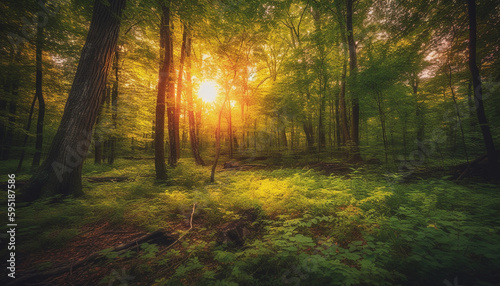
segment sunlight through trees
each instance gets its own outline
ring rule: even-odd
[[[113,257],[120,266],[134,255],[133,275],[121,272],[70,275],[72,285],[114,284],[117,274],[145,280],[144,285],[277,285],[288,284],[327,285],[439,285],[464,272],[465,285],[485,285],[500,278],[493,270],[500,269],[498,201],[500,121],[500,0],[437,1],[399,0],[53,0],[3,0],[0,5],[0,169],[19,179],[19,185],[3,198],[14,205],[17,193],[25,227],[18,233],[27,250],[57,243],[104,227],[95,225],[130,226],[159,236],[121,250],[90,254],[91,258]],[[57,285],[60,280],[46,281],[39,277],[14,283]],[[50,260],[21,270],[49,268]],[[40,245],[29,243],[27,237],[40,237]],[[123,238],[112,231],[113,242]],[[24,263],[31,261],[25,252]],[[53,277],[43,271],[40,276]]]
[[[217,83],[213,81],[203,81],[200,85],[198,92],[198,96],[205,102],[211,104],[209,103],[214,103],[218,95],[218,90],[219,88]]]

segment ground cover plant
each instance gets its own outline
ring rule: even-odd
[[[500,264],[499,226],[500,198],[497,193],[498,186],[493,184],[458,184],[443,177],[407,183],[392,183],[369,166],[355,169],[347,176],[326,175],[323,171],[307,168],[269,168],[250,170],[220,170],[218,183],[208,184],[210,168],[197,166],[190,160],[182,159],[170,182],[159,184],[150,176],[143,176],[145,170],[152,170],[152,163],[118,160],[117,168],[88,166],[84,171],[84,178],[126,176],[129,181],[85,183],[86,195],[80,198],[54,198],[19,207],[18,224],[28,226],[18,233],[22,270],[28,273],[56,268],[67,261],[57,256],[59,251],[79,253],[73,243],[83,237],[88,237],[87,245],[93,245],[97,239],[110,241],[108,245],[99,245],[102,249],[84,250],[82,258],[98,250],[98,259],[68,273],[38,278],[45,283],[100,283],[104,285],[262,285],[442,285],[445,280],[452,282],[456,279],[463,285],[494,285],[498,279],[497,269]],[[113,240],[122,228],[132,228],[129,233],[143,234],[161,229],[170,233],[173,238],[167,244],[164,240],[143,242],[134,248],[114,251],[114,247],[127,241]],[[88,227],[104,225],[111,231],[107,234]],[[54,253],[54,260],[40,253]],[[134,237],[123,236],[124,240],[133,241]]]

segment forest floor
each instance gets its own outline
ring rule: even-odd
[[[272,156],[229,161],[216,174],[216,183],[209,184],[210,167],[196,166],[191,160],[182,159],[176,168],[169,170],[169,179],[161,184],[154,180],[154,165],[152,160],[119,160],[113,165],[84,165],[84,197],[43,200],[28,205],[19,204],[16,213],[18,228],[16,235],[16,280],[2,279],[0,283],[15,282],[19,285],[449,285],[458,281],[458,285],[500,285],[500,201],[499,184],[473,179],[453,180],[453,168],[420,168],[402,180],[398,173],[388,173],[381,164],[348,164],[336,161],[318,163]],[[26,179],[29,175],[20,175],[20,180]],[[7,248],[2,238],[2,251]]]

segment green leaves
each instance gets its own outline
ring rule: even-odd
[[[236,255],[230,252],[224,251],[217,251],[213,252],[215,253],[214,259],[222,263],[231,263],[235,261],[236,259]]]
[[[155,244],[144,243],[140,245],[141,249],[143,252],[144,253],[140,256],[145,259],[150,259],[155,257],[157,252],[159,251],[158,246]]]

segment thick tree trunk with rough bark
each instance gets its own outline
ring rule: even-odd
[[[165,101],[167,89],[170,61],[170,44],[169,40],[170,34],[169,23],[170,13],[168,8],[162,5],[162,10],[160,28],[160,57],[159,76],[157,96],[156,107],[155,134],[154,140],[155,156],[155,165],[156,179],[163,180],[167,178],[166,172],[164,140],[165,120]]]
[[[472,77],[474,92],[475,106],[479,124],[482,132],[483,138],[487,153],[489,165],[496,166],[497,162],[497,156],[493,140],[485,113],[483,102],[481,82],[479,71],[476,61],[476,39],[477,35],[476,12],[476,5],[475,0],[468,0],[469,28],[469,67]]]
[[[83,162],[91,143],[92,129],[96,121],[99,109],[103,102],[103,92],[115,49],[120,28],[121,13],[125,5],[126,0],[109,0],[107,5],[101,1],[95,0],[93,14],[86,42],[83,48],[71,90],[68,97],[62,119],[48,153],[47,158],[32,177],[23,191],[24,200],[32,200],[42,197],[59,194],[66,195],[83,195],[81,173]]]
[[[162,10],[164,17],[166,20],[166,28],[165,60],[167,64],[166,70],[167,82],[166,100],[168,124],[169,146],[169,156],[168,161],[169,165],[173,167],[177,164],[178,154],[177,152],[178,148],[178,130],[176,134],[176,107],[175,84],[175,71],[173,57],[173,44],[172,31],[170,25],[170,7],[163,6]]]

